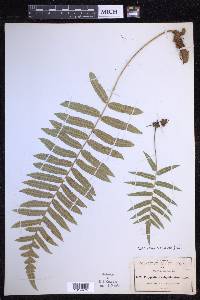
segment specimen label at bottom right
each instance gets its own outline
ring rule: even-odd
[[[159,292],[189,294],[195,294],[194,282],[193,278],[194,278],[195,271],[192,258],[190,257],[184,257],[172,258],[166,257],[168,258],[149,258],[134,259],[134,282],[135,292]]]

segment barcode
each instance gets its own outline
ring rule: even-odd
[[[89,283],[73,283],[73,290],[77,291],[81,290],[79,291],[83,290],[82,291],[90,289],[89,288]]]
[[[94,293],[94,282],[68,282],[67,285],[68,292],[73,293]]]

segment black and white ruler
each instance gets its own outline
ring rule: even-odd
[[[47,20],[48,19],[100,19],[123,18],[124,16],[123,9],[123,5],[28,5],[28,16],[33,19]]]

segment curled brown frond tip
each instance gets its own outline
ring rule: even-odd
[[[156,129],[161,127],[165,127],[169,121],[168,119],[161,118],[163,119],[159,120],[158,120],[147,126],[147,127],[151,126],[155,128]]]
[[[175,30],[172,31],[172,32],[174,35],[173,41],[175,44],[177,49],[179,49],[179,54],[181,61],[182,59],[183,64],[188,62],[189,58],[189,52],[185,47],[184,40],[183,42],[183,37],[185,34],[186,30],[184,27],[181,31]]]

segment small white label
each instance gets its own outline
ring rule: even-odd
[[[70,293],[78,294],[87,293],[94,293],[94,282],[67,282],[67,291]]]
[[[147,258],[135,259],[134,266],[134,283],[136,292],[148,292],[185,293],[191,294],[195,293],[194,283],[193,279],[194,275],[193,263],[191,257],[181,257],[173,258],[167,257],[169,258]]]
[[[103,18],[123,18],[124,14],[123,16],[123,5],[98,5],[98,18],[102,19]]]

